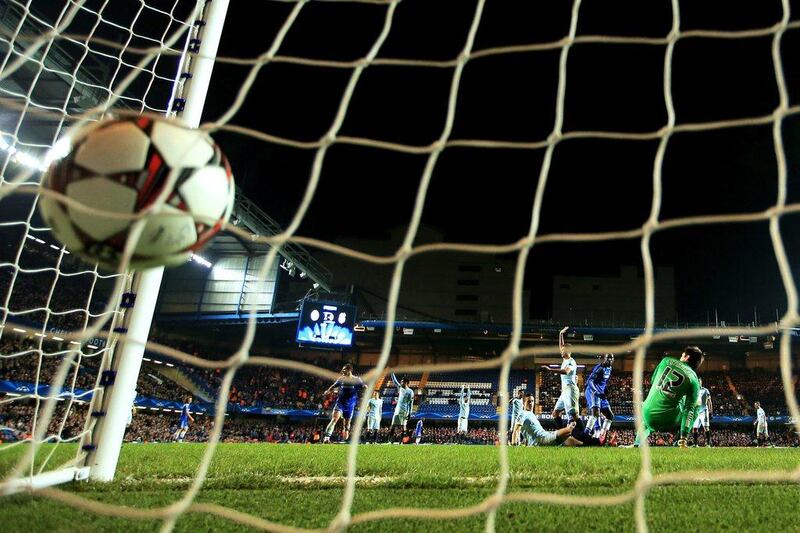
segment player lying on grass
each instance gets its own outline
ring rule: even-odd
[[[585,430],[590,436],[597,437],[603,441],[612,423],[614,416],[606,396],[606,387],[612,373],[614,354],[605,354],[601,362],[595,366],[586,380],[585,391],[585,400],[590,411]]]
[[[561,417],[561,413],[567,413],[571,422],[577,422],[578,418],[579,404],[579,393],[577,385],[577,363],[572,357],[570,349],[571,345],[564,343],[564,333],[569,329],[566,327],[561,330],[559,337],[559,348],[563,359],[560,368],[555,369],[543,364],[541,370],[560,374],[561,380],[561,394],[553,409],[552,415],[558,427],[562,427],[563,423]]]
[[[352,416],[358,400],[359,391],[364,387],[363,381],[358,377],[354,376],[352,372],[353,367],[349,362],[342,367],[341,374],[342,376],[323,393],[327,394],[338,387],[338,395],[332,413],[331,419],[326,428],[323,442],[328,443],[340,419],[343,420],[343,427],[342,436],[346,441],[349,437],[349,433]]]
[[[525,401],[525,405],[526,409],[522,412],[521,417],[522,424],[521,431],[521,435],[528,440],[529,445],[538,446],[556,445],[563,444],[567,446],[575,446],[579,445],[577,441],[570,436],[574,428],[576,427],[574,422],[570,422],[566,427],[560,428],[555,431],[549,431],[544,429],[536,416],[533,412],[533,399],[530,395]]]
[[[389,442],[393,442],[396,437],[400,443],[406,431],[407,423],[413,409],[414,392],[409,386],[405,378],[398,380],[393,372],[391,376],[398,392],[397,401],[391,424],[391,430],[389,436]]]
[[[679,360],[666,356],[656,368],[651,379],[651,387],[643,406],[644,437],[646,438],[652,431],[679,433],[678,447],[687,447],[687,439],[697,413],[697,404],[700,388],[700,384],[696,372],[704,359],[704,353],[696,346],[688,346],[684,350]],[[639,446],[638,434],[634,445]]]
[[[193,423],[194,419],[189,412],[191,404],[193,400],[192,396],[185,397],[185,399],[181,409],[179,421],[179,427],[173,437],[176,442],[184,442],[185,437],[189,427],[189,422]]]

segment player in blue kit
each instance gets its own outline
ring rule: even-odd
[[[179,427],[174,436],[174,440],[178,442],[183,442],[189,427],[189,423],[194,421],[194,419],[189,412],[193,397],[189,396],[185,398],[181,409],[179,421]]]
[[[338,387],[338,395],[332,413],[331,420],[326,428],[323,442],[328,443],[340,419],[343,420],[343,426],[342,436],[346,441],[349,437],[349,433],[352,416],[358,401],[359,392],[364,386],[363,382],[360,377],[354,376],[352,372],[353,367],[349,362],[343,366],[341,372],[342,376],[323,393],[327,394],[334,389]]]
[[[605,354],[602,361],[595,366],[586,380],[585,389],[585,398],[590,411],[585,430],[589,435],[598,437],[602,443],[612,423],[614,416],[606,396],[605,391],[613,369],[614,354]]]
[[[423,421],[421,418],[417,423],[413,434],[415,441],[416,444],[419,444],[421,440],[423,432]]]

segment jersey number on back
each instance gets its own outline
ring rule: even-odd
[[[672,397],[675,396],[675,390],[683,384],[686,378],[683,374],[670,367],[662,374],[662,375],[657,385],[658,389],[662,391],[665,394]]]

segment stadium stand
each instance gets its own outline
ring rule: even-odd
[[[238,406],[325,412],[329,409],[334,398],[322,394],[330,385],[329,381],[299,372],[272,368],[246,366],[238,371],[229,395],[229,402]],[[472,389],[471,419],[490,418],[496,416],[499,370],[491,369],[448,373],[433,373],[426,375],[424,388],[419,387],[423,374],[409,374],[405,376],[416,393],[415,412],[434,418],[455,418],[458,414],[457,400],[463,383]],[[705,386],[711,391],[715,415],[736,416],[752,416],[752,402],[759,400],[769,416],[784,416],[787,412],[780,373],[761,370],[736,370],[727,372],[701,372]],[[43,344],[41,366],[39,362],[38,339],[7,336],[0,339],[0,353],[7,356],[0,358],[0,381],[35,383],[45,384],[51,381],[63,356],[63,348],[50,339]],[[191,392],[162,374],[169,360],[163,357],[158,361],[151,357],[143,366],[137,384],[137,396],[179,402]],[[537,414],[550,413],[559,395],[561,387],[559,375],[528,370],[513,370],[510,375],[510,390],[523,389],[536,395]],[[607,388],[608,398],[616,415],[633,415],[632,373],[615,370]],[[170,367],[207,392],[210,399],[216,398],[223,374],[220,370],[201,369],[172,360]],[[72,368],[76,389],[91,390],[94,386],[100,357],[84,356],[76,374]],[[380,390],[383,399],[385,417],[394,409],[396,389],[388,375],[383,381]],[[320,359],[312,363],[335,371],[341,368],[342,360]],[[579,387],[582,392],[585,379],[593,365],[580,366]],[[363,374],[370,367],[356,366],[356,375]],[[649,376],[645,374],[645,390],[649,389]],[[7,409],[0,403],[0,414]]]
[[[430,374],[423,392],[424,398],[419,407],[425,412],[456,418],[459,413],[458,399],[461,393],[462,385],[471,389],[470,413],[472,417],[494,416],[496,412],[495,402],[498,385],[498,371],[484,371]]]

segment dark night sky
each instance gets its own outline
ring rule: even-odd
[[[651,243],[657,265],[675,265],[679,314],[686,320],[705,320],[706,311],[716,306],[730,321],[738,310],[751,313],[755,304],[764,315],[786,306],[765,223],[679,229],[657,234]],[[449,148],[440,156],[425,204],[423,223],[440,228],[448,241],[508,244],[527,233],[543,151]],[[556,148],[545,194],[540,233],[618,230],[639,227],[650,213],[653,161],[658,141],[616,141],[591,139],[563,141]],[[771,125],[674,135],[668,147],[663,176],[662,220],[683,216],[763,210],[776,202],[777,187]],[[298,234],[332,240],[343,237],[385,237],[391,228],[408,224],[426,156],[334,144],[327,156],[315,198]],[[573,46],[569,55],[564,130],[655,131],[667,122],[662,90],[663,46],[582,44]],[[545,140],[553,126],[559,53],[558,49],[473,59],[464,70],[451,139]],[[673,94],[678,124],[770,114],[779,102],[771,58],[771,36],[746,39],[683,39],[676,44],[673,60]],[[373,66],[364,71],[339,134],[421,145],[437,139],[443,128],[452,69]],[[272,64],[264,67],[233,123],[298,140],[312,141],[321,137],[332,122],[350,70]],[[314,153],[221,133],[216,136],[229,155],[240,187],[284,226],[295,212],[307,182]],[[364,56],[380,32],[386,6],[337,3],[307,3],[278,54],[349,61]],[[398,7],[392,30],[378,57],[452,60],[463,47],[474,10],[474,2],[406,0]],[[528,266],[528,287],[533,290],[532,317],[548,317],[553,273],[612,273],[622,264],[641,264],[638,240],[612,243],[544,245],[535,249]],[[571,2],[488,1],[473,49],[557,40],[568,33]],[[582,2],[577,34],[666,36],[672,21],[669,1]],[[232,2],[219,54],[253,58],[267,49],[293,4],[275,2]],[[780,20],[780,1],[757,2],[705,1],[681,2],[681,28],[733,30],[769,26]],[[247,67],[217,65],[203,120],[213,120],[227,109],[247,72]],[[800,103],[800,32],[799,28],[783,35],[782,58],[792,106]],[[800,164],[800,116],[784,121],[784,140],[789,159],[789,201],[800,200],[796,185]],[[797,216],[784,218],[784,234],[793,264],[800,262]],[[795,2],[793,20],[800,20],[800,1]]]

